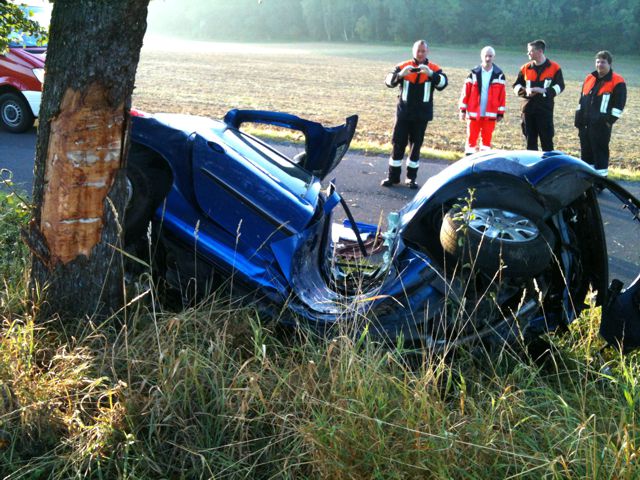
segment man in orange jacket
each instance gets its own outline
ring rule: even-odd
[[[579,130],[579,135],[582,159],[593,166],[603,176],[608,175],[609,153],[609,148],[612,126],[622,114],[626,102],[627,90],[624,78],[612,70],[612,56],[607,50],[596,53],[595,64],[596,69],[585,78],[582,88],[578,106],[575,117],[575,125]]]
[[[408,143],[410,147],[410,153],[407,164],[406,184],[412,189],[418,189],[417,174],[419,163],[420,150],[428,122],[433,119],[433,89],[441,91],[448,85],[447,77],[439,66],[428,59],[429,48],[425,40],[417,40],[413,46],[413,59],[398,64],[387,76],[384,83],[390,88],[399,87],[399,93],[392,139],[393,150],[389,162],[388,176],[381,182],[381,186],[388,187],[399,183],[401,174],[402,162]]]
[[[501,69],[494,64],[495,50],[490,46],[485,46],[481,52],[481,64],[471,70],[463,86],[459,104],[461,121],[467,119],[467,141],[465,147],[465,154],[471,154],[479,150],[487,150],[491,148],[491,142],[496,123],[502,120],[505,112],[506,99],[505,86],[505,77]],[[478,139],[480,135],[482,139],[481,145],[478,149]]]
[[[527,56],[532,61],[522,66],[515,83],[513,84],[514,92],[524,100],[522,108],[522,131],[526,138],[527,150],[538,150],[538,138],[540,138],[541,147],[543,151],[550,151],[554,149],[553,139],[554,135],[553,113],[554,107],[554,98],[562,92],[565,87],[561,68],[559,64],[548,59],[545,55],[546,43],[542,40],[536,40],[528,43]]]

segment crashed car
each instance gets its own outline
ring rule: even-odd
[[[132,113],[132,137],[127,169],[129,199],[126,215],[126,244],[138,252],[154,251],[153,268],[173,289],[202,295],[225,283],[235,295],[247,295],[264,314],[284,323],[305,324],[320,332],[348,326],[385,340],[435,349],[482,340],[508,342],[564,327],[574,321],[587,304],[587,296],[603,307],[601,332],[607,341],[629,351],[640,344],[640,276],[624,288],[620,281],[609,281],[606,235],[598,201],[602,188],[622,205],[630,223],[639,222],[640,202],[618,184],[600,176],[583,161],[560,152],[504,151],[483,152],[464,158],[428,180],[406,207],[390,215],[386,231],[380,233],[385,245],[384,254],[373,255],[362,240],[357,221],[349,222],[358,244],[358,258],[342,259],[336,246],[332,216],[337,205],[347,206],[331,182],[324,192],[322,182],[344,157],[356,129],[357,116],[348,117],[342,126],[328,127],[286,113],[232,109],[221,121],[185,115]],[[288,128],[305,135],[304,153],[291,158],[240,128],[247,122]],[[143,246],[152,238],[156,248]]]

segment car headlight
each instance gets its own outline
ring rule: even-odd
[[[45,72],[43,68],[36,68],[31,70],[40,83],[44,84],[44,82]]]

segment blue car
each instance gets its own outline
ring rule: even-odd
[[[591,291],[597,305],[603,305],[601,332],[608,342],[627,350],[640,346],[640,276],[625,286],[609,279],[606,236],[598,200],[601,190],[621,203],[630,223],[639,221],[640,202],[618,184],[601,177],[583,161],[560,152],[494,151],[468,156],[428,180],[410,203],[389,218],[386,232],[368,234],[386,245],[382,253],[376,253],[363,240],[363,226],[350,219],[357,255],[343,256],[337,246],[332,218],[335,206],[346,205],[330,183],[324,192],[322,182],[335,169],[348,149],[357,125],[357,116],[348,117],[342,126],[329,127],[285,113],[260,111],[232,110],[221,121],[185,115],[133,113],[132,137],[127,169],[129,200],[126,215],[126,245],[137,255],[150,250],[146,244],[152,239],[154,271],[185,299],[202,297],[221,285],[253,302],[263,313],[285,323],[303,323],[320,332],[344,328],[367,332],[375,338],[438,350],[476,341],[509,342],[567,326],[580,314]],[[305,139],[304,153],[291,158],[240,128],[246,122],[273,125],[301,132]]]

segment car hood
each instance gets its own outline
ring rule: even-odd
[[[32,68],[44,68],[46,57],[46,47],[30,47],[26,48],[22,47],[9,48],[9,54],[16,57],[17,61]]]

